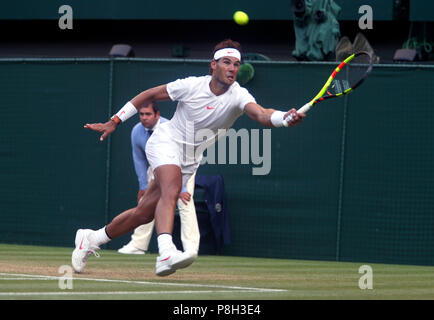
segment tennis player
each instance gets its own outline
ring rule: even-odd
[[[138,179],[139,189],[137,196],[137,202],[140,202],[144,194],[153,175],[146,156],[145,148],[148,140],[160,124],[169,121],[165,118],[160,116],[158,104],[154,102],[150,104],[143,106],[139,109],[139,117],[140,121],[133,127],[131,133],[132,155],[136,174]],[[181,224],[181,239],[184,250],[188,251],[197,256],[199,248],[200,236],[193,197],[195,184],[195,174],[193,174],[186,186],[182,189],[177,202]],[[117,251],[120,253],[125,254],[144,254],[148,249],[154,227],[154,220],[149,223],[139,226],[134,231],[129,242]]]
[[[204,145],[212,144],[218,136],[219,129],[228,129],[244,113],[253,120],[268,127],[297,126],[306,115],[293,109],[286,112],[262,107],[249,92],[235,81],[241,62],[241,47],[238,42],[226,39],[215,46],[210,64],[210,75],[180,79],[172,82],[145,90],[124,105],[109,121],[102,123],[86,124],[85,128],[103,133],[99,139],[102,141],[115,130],[117,126],[135,114],[140,107],[154,101],[172,100],[178,102],[174,116],[171,120],[160,125],[148,141],[146,148],[146,154],[155,178],[150,182],[143,199],[137,206],[118,215],[107,225],[98,230],[79,229],[76,234],[75,243],[76,247],[72,254],[72,266],[76,272],[82,272],[91,253],[98,255],[99,246],[111,240],[134,230],[137,226],[148,223],[155,218],[159,255],[156,260],[156,275],[161,276],[168,276],[178,269],[188,267],[195,259],[190,253],[177,250],[172,240],[175,207],[181,189],[198,167],[202,156],[200,152],[188,152],[188,150],[204,150]],[[208,134],[205,139],[193,133],[201,130],[214,133],[213,137]],[[289,122],[284,121],[290,114],[292,118]]]

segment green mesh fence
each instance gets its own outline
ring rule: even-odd
[[[223,248],[226,255],[417,264],[434,265],[434,156],[431,108],[434,68],[430,66],[376,65],[369,79],[349,97],[317,105],[299,127],[272,129],[270,140],[266,140],[266,130],[243,115],[234,125],[236,133],[247,129],[250,147],[254,144],[252,132],[257,128],[261,156],[269,147],[271,169],[268,175],[252,175],[252,170],[266,165],[255,163],[251,157],[247,164],[206,164],[199,168],[198,174],[220,174],[224,176],[230,214],[232,243]],[[190,75],[202,75],[208,73],[208,61],[194,60],[120,59],[0,59],[0,102],[2,113],[0,120],[0,242],[13,243],[72,246],[76,229],[82,227],[96,228],[104,225],[120,212],[135,205],[138,186],[131,157],[130,132],[139,117],[133,118],[118,128],[107,142],[98,142],[99,134],[82,129],[84,123],[104,121],[130,98],[144,89]],[[328,76],[334,65],[328,63],[255,62],[255,78],[246,86],[262,106],[283,109],[300,106],[310,100]],[[160,103],[163,116],[170,118],[176,106],[173,102]],[[107,248],[116,249],[127,241],[128,235],[108,243]]]

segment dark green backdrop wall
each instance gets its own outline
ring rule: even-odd
[[[263,176],[252,176],[253,163],[234,165],[203,165],[197,174],[220,174],[224,176],[230,212],[232,243],[224,248],[223,254],[230,255],[329,260],[421,264],[434,265],[434,135],[432,112],[434,67],[430,66],[376,65],[370,78],[354,94],[317,106],[299,127],[271,129],[271,172]],[[99,134],[83,129],[84,123],[105,121],[129,99],[144,89],[190,75],[202,75],[208,72],[208,62],[199,60],[103,59],[0,59],[0,242],[65,246],[72,247],[76,229],[81,227],[100,228],[121,211],[134,206],[138,186],[132,163],[130,141],[130,130],[139,118],[134,118],[122,125],[108,141],[99,143]],[[318,90],[333,67],[332,63],[255,62],[255,78],[246,86],[261,105],[284,109],[302,105]],[[234,129],[264,129],[243,115],[235,124]],[[177,105],[173,102],[160,103],[163,116],[170,117]],[[107,247],[115,250],[126,241],[127,236],[110,243]]]
[[[74,19],[102,20],[125,20],[138,19],[161,20],[232,20],[233,13],[237,10],[242,10],[248,13],[251,19],[258,20],[289,20],[293,18],[291,10],[291,1],[285,0],[269,0],[265,6],[262,1],[248,0],[237,0],[221,3],[198,0],[190,0],[180,1],[170,0],[162,2],[139,0],[91,0],[70,0],[66,3],[61,0],[52,0],[48,1],[42,0],[18,0],[3,3],[0,12],[0,20],[32,20],[57,19],[64,14],[63,9],[59,15],[59,8],[63,5],[68,5],[72,8]],[[374,20],[393,20],[394,0],[334,0],[342,9],[340,16],[341,20],[358,20],[361,15],[358,11],[361,5],[370,5],[374,11]],[[415,17],[428,16],[420,10],[420,12],[415,10]],[[422,6],[415,6],[417,9]]]

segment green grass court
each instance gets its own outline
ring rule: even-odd
[[[70,258],[73,248],[12,245],[0,245],[0,300],[81,300],[85,299],[100,300],[293,300],[432,300],[434,296],[434,266],[388,265],[382,264],[272,259],[220,256],[200,256],[193,265],[170,276],[162,278],[155,276],[154,271],[156,254],[147,254],[143,256],[122,255],[112,250],[99,250],[101,258],[91,257],[83,274],[73,274],[72,289],[61,289],[60,284],[67,287],[67,274],[58,272],[61,266],[70,266]],[[358,273],[361,265],[371,265],[373,276],[373,289],[360,289],[359,280],[364,274]]]

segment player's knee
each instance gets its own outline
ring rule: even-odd
[[[177,201],[180,193],[181,189],[179,186],[175,185],[172,185],[162,190],[161,197],[163,201],[172,202],[176,204]]]
[[[175,198],[176,199],[177,199],[181,191],[181,184],[176,183],[172,183],[164,188],[162,191],[162,193]]]

